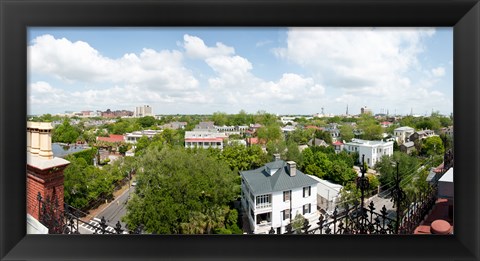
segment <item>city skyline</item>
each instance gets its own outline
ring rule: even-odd
[[[449,116],[453,111],[453,28],[206,28],[39,28],[28,28],[28,95],[27,108],[30,115],[49,113],[54,114],[68,111],[133,109],[146,104],[152,106],[155,114],[211,114],[215,112],[237,113],[242,109],[251,114],[260,110],[282,115],[309,115],[323,112],[327,114],[345,114],[348,105],[349,114],[360,114],[360,108],[366,106],[376,113],[429,115],[433,110]]]

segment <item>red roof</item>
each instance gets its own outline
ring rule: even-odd
[[[336,141],[331,144],[335,145],[343,145],[343,143],[339,141]]]
[[[247,138],[247,143],[252,144],[265,144],[265,141],[263,140],[261,140],[257,137],[250,137],[252,138]]]
[[[97,137],[97,141],[102,141],[115,143],[116,142],[123,142],[124,140],[124,136],[122,135],[118,135],[112,134],[108,136],[110,137]]]

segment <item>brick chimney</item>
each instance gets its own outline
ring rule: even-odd
[[[288,170],[290,176],[292,177],[296,176],[296,162],[292,161],[286,161]]]
[[[53,201],[58,200],[58,210],[63,212],[64,196],[64,170],[70,162],[64,159],[53,157],[51,138],[51,132],[53,128],[51,123],[43,122],[27,122],[27,182],[26,186],[27,192],[27,213],[39,221],[40,207],[37,197],[39,192],[44,201],[48,197]]]

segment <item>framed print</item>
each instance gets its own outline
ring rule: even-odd
[[[19,1],[1,0],[1,14],[1,151],[0,259],[5,260],[83,259],[101,260],[118,259],[150,260],[155,259],[199,259],[264,260],[269,259],[358,260],[413,260],[424,259],[447,260],[478,260],[480,256],[478,200],[479,168],[478,162],[480,77],[480,5],[478,1],[358,2],[302,1],[129,1]],[[295,211],[307,217],[318,202],[306,200],[317,193],[318,179],[309,179],[293,161],[285,161],[285,179],[295,177],[299,188],[283,188],[274,192],[252,185],[259,177],[253,168],[240,169],[242,192],[241,205],[252,204],[268,210],[274,204],[291,204],[277,212],[251,211],[252,235],[201,234],[209,232],[184,225],[174,229],[145,223],[147,234],[103,235],[29,235],[25,225],[35,197],[26,196],[33,179],[41,185],[53,180],[38,181],[45,174],[32,168],[30,152],[49,158],[50,149],[42,143],[46,134],[42,124],[27,122],[26,115],[70,109],[62,106],[63,99],[78,112],[94,100],[112,108],[85,108],[130,117],[142,117],[155,114],[147,102],[132,103],[128,92],[155,94],[154,90],[166,96],[157,98],[165,103],[174,100],[167,114],[209,114],[231,108],[233,113],[242,108],[234,106],[234,95],[223,90],[225,84],[244,81],[236,95],[253,112],[264,109],[271,110],[279,103],[269,103],[267,98],[280,94],[277,98],[290,103],[296,114],[309,114],[291,101],[298,101],[309,94],[288,93],[288,85],[302,84],[314,92],[322,92],[339,71],[350,77],[333,80],[347,85],[352,83],[383,84],[399,79],[388,75],[382,68],[399,66],[403,63],[414,64],[419,68],[415,73],[428,75],[432,80],[444,76],[447,70],[434,61],[449,59],[453,87],[449,99],[435,99],[440,92],[423,93],[421,84],[412,86],[404,82],[405,96],[416,95],[414,102],[401,104],[385,95],[379,98],[394,104],[392,108],[373,105],[378,114],[415,114],[411,106],[418,105],[422,114],[434,114],[434,109],[451,115],[455,122],[453,146],[455,161],[454,191],[443,188],[443,193],[454,194],[455,207],[448,209],[454,232],[447,236],[405,233],[393,223],[390,229],[396,233],[366,235],[368,228],[342,233],[324,233],[322,229],[301,235],[260,235],[265,234],[290,234],[285,220],[293,220]],[[398,54],[396,47],[412,44],[396,38],[391,41],[376,41],[374,36],[363,42],[357,38],[343,38],[334,33],[346,28],[364,33],[403,30],[412,37],[406,28],[422,28],[412,48]],[[255,68],[274,68],[273,61],[241,45],[249,40],[257,49],[279,39],[284,44],[270,49],[270,54],[278,59],[276,63],[294,72],[281,74],[267,73]],[[164,66],[174,71],[177,82],[166,77],[149,75],[150,63],[160,56],[169,62]],[[168,43],[170,47],[152,48],[136,46],[126,50],[120,47],[143,37],[147,40]],[[372,114],[371,109],[351,98],[352,103],[335,114]],[[193,88],[208,82],[208,88],[201,89],[212,99],[224,100],[227,107],[197,103],[204,97]],[[390,46],[387,64],[368,57],[368,50],[381,49],[381,45]],[[142,82],[119,68],[115,63],[132,63],[136,71],[152,81]],[[320,55],[336,45],[345,45],[353,39],[357,39],[346,54]],[[276,161],[255,167],[265,175],[265,182],[277,172]],[[359,64],[364,60],[368,63],[355,73],[345,72],[349,67],[336,64],[339,60]],[[432,55],[417,60],[408,56],[422,49],[435,49]],[[366,174],[365,165],[372,166],[378,161],[372,155],[357,160],[364,161],[359,173]],[[426,44],[417,39],[432,36],[431,28],[446,28],[435,32],[449,37],[432,37],[432,43]],[[123,180],[141,190],[147,178],[131,184],[132,170]],[[244,69],[228,75],[227,60]],[[180,91],[174,87],[156,90],[158,84],[182,84]],[[443,59],[442,48],[453,48],[453,57]],[[314,66],[328,72],[321,76],[308,72]],[[328,36],[316,33],[314,28],[331,28]],[[223,146],[222,139],[208,140],[209,146]],[[58,159],[54,171],[62,171],[66,163]],[[198,201],[208,202],[207,185]],[[184,157],[169,151],[162,159]],[[108,142],[125,138],[111,135],[102,139]],[[290,45],[305,46],[299,53],[289,49]],[[97,157],[94,164],[107,164],[107,158]],[[133,35],[130,39],[117,36],[126,30]],[[328,114],[322,105],[311,113]],[[197,235],[176,235],[177,228]],[[291,206],[297,196],[302,199],[302,204]],[[86,89],[86,93],[72,93],[73,88]],[[139,225],[131,218],[117,221]],[[114,107],[116,102],[125,105],[126,111]],[[192,136],[184,144],[193,144],[198,137]],[[379,87],[380,92],[396,91],[388,87]],[[68,32],[69,37],[64,37],[54,31]],[[60,52],[71,58],[62,62]],[[422,84],[442,85],[438,80]],[[37,101],[30,97],[33,85]],[[105,69],[101,64],[106,64],[118,70]],[[28,71],[33,67],[44,76]],[[432,108],[430,100],[436,101],[438,108]],[[75,194],[78,190],[70,187],[68,193]],[[364,175],[355,181],[361,186]],[[127,138],[136,139],[133,130]],[[335,221],[331,223],[335,230],[339,223]],[[409,136],[412,141],[422,134]],[[148,34],[134,34],[144,29]],[[322,140],[312,139],[313,146]],[[207,166],[207,160],[202,160],[200,165]],[[303,67],[287,67],[294,63]],[[191,166],[195,162],[184,158]],[[454,46],[444,43],[450,39]],[[40,129],[39,137],[32,135]],[[315,40],[315,48],[308,49]],[[169,206],[158,206],[166,211]],[[258,93],[260,100],[252,99]],[[208,75],[206,69],[216,73]],[[108,84],[117,86],[109,90]],[[95,97],[91,92],[102,93]],[[249,103],[247,95],[255,102]],[[90,40],[82,40],[81,34]]]

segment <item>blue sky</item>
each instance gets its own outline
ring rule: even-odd
[[[309,115],[321,112],[323,107],[325,114],[344,114],[348,105],[350,114],[358,114],[364,105],[377,113],[385,112],[403,114],[430,114],[432,110],[448,115],[453,111],[453,30],[449,28],[238,28],[190,28],[182,27],[160,28],[71,28],[31,27],[28,31],[28,114],[61,113],[68,111],[119,109],[134,110],[135,106],[147,104],[152,106],[155,114],[209,114],[217,111],[236,113],[242,110],[252,113],[262,110],[278,114],[302,114]]]

